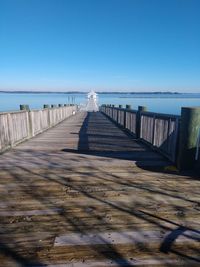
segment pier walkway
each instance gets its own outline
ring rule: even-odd
[[[52,128],[21,144],[0,156],[0,266],[4,267],[21,266],[44,266],[59,267],[72,266],[76,267],[97,266],[200,266],[200,180],[196,177],[190,177],[185,174],[169,173],[166,168],[170,163],[161,156],[125,133],[99,112],[93,113],[80,112]]]

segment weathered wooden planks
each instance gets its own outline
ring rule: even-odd
[[[16,147],[0,156],[0,266],[60,266],[154,266],[199,266],[200,210],[200,180],[194,177],[166,173],[163,167],[169,163],[160,156],[121,131],[100,113],[79,113],[51,129]],[[93,239],[94,235],[98,237]]]
[[[138,110],[132,110],[112,107],[103,105],[100,110],[114,121],[127,130],[132,134],[143,140],[148,144],[155,148],[162,153],[173,162],[175,163],[177,159],[177,150],[178,138],[179,122],[180,116],[176,116],[174,115],[157,113],[149,112],[140,110],[141,106]]]

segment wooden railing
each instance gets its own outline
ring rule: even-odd
[[[67,106],[61,107],[27,111],[28,110],[0,113],[0,152],[1,152],[19,143],[36,135],[57,124],[73,114],[77,111],[77,106]]]
[[[135,137],[140,139],[160,152],[173,162],[175,163],[177,159],[177,146],[178,140],[179,126],[180,116],[164,114],[155,113],[143,111],[141,109],[137,110],[118,108],[112,106],[108,106],[102,105],[100,111],[106,115],[116,123],[122,127],[130,133]]]
[[[176,162],[178,135],[179,125],[179,121],[180,117],[178,116],[173,115],[163,114],[148,112],[141,112],[140,121],[141,119],[140,126],[140,138],[148,143],[161,152],[173,162]]]
[[[136,123],[137,117],[136,119],[137,114],[137,110],[129,110],[121,108],[112,107],[108,106],[101,106],[100,111],[107,115],[110,118],[119,125],[131,132],[132,134],[136,135]]]

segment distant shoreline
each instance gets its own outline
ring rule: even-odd
[[[86,94],[89,92],[77,91],[67,91],[63,92],[59,91],[60,92],[52,91],[8,91],[0,90],[0,93],[9,93],[26,94]],[[116,91],[110,92],[100,92],[96,91],[96,93],[101,94],[126,94],[139,95],[143,94],[148,95],[156,95],[160,94],[169,95],[190,94],[192,93],[188,93],[172,92],[162,92],[158,91],[146,92],[114,92]]]

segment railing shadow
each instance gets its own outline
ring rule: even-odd
[[[164,255],[173,254],[185,261],[190,260],[194,263],[199,263],[198,248],[192,247],[188,253],[185,248],[173,248],[180,236],[190,239],[187,235],[188,230],[197,234],[197,238],[192,237],[192,241],[199,242],[199,232],[194,227],[190,227],[185,214],[189,212],[198,213],[200,204],[198,196],[198,188],[186,187],[185,177],[180,178],[180,188],[174,188],[174,183],[168,185],[164,177],[160,177],[153,174],[144,178],[141,173],[132,169],[126,171],[127,176],[122,176],[118,169],[110,171],[104,167],[92,164],[94,158],[105,161],[109,164],[114,159],[138,160],[149,161],[154,153],[149,152],[151,156],[145,156],[149,149],[129,138],[116,128],[97,113],[89,113],[80,129],[78,146],[78,150],[63,149],[63,153],[53,153],[26,151],[12,153],[13,163],[17,159],[24,160],[24,164],[18,162],[10,168],[2,168],[1,182],[9,188],[10,198],[7,192],[2,196],[1,203],[8,202],[12,200],[17,202],[8,204],[16,210],[21,208],[23,212],[29,209],[55,211],[55,214],[44,215],[26,215],[16,216],[14,223],[10,222],[10,217],[2,216],[1,224],[1,234],[11,235],[11,243],[18,245],[9,247],[6,240],[1,240],[0,249],[2,254],[12,259],[21,266],[47,266],[47,261],[57,260],[58,256],[54,259],[51,253],[55,253],[54,241],[56,237],[64,233],[80,233],[86,235],[94,230],[98,233],[104,231],[121,232],[124,236],[126,230],[136,231],[143,236],[143,229],[148,225],[157,231],[162,231],[166,233],[159,247],[153,246],[149,239],[144,243],[133,241],[135,247],[130,247],[129,254],[134,256],[145,251],[155,257],[160,253]],[[125,256],[125,252],[114,244],[108,243],[104,246],[97,246],[90,244],[89,249],[91,254],[95,257],[113,261],[118,266],[135,266]],[[28,247],[29,243],[28,238],[31,233],[41,233],[41,238],[44,232],[50,233],[40,246]],[[20,243],[14,233],[23,234],[27,241]],[[119,202],[120,195],[131,197],[129,201]],[[60,257],[65,259],[67,252],[70,256],[71,251],[59,251]],[[88,167],[84,169],[81,163],[88,160]],[[167,219],[166,210],[172,215],[172,219]],[[73,255],[80,255],[77,247]],[[186,192],[178,192],[182,188],[187,188]],[[172,266],[166,262],[163,262],[162,266]],[[129,191],[135,194],[138,198],[133,198]],[[155,164],[158,159],[155,152]],[[76,163],[80,164],[81,168],[76,167]],[[102,237],[102,244],[107,242]],[[116,218],[114,222],[109,218]],[[71,158],[66,157],[69,153]],[[5,182],[5,177],[9,180]],[[194,186],[196,181],[192,181]],[[20,208],[17,204],[21,203]]]
[[[84,121],[78,134],[79,137],[78,148],[76,149],[63,148],[62,151],[67,152],[97,156],[102,157],[114,158],[119,159],[126,159],[136,161],[145,161],[149,160],[157,162],[159,160],[164,161],[165,166],[167,162],[162,159],[164,158],[157,153],[152,151],[145,145],[137,142],[135,139],[128,137],[126,133],[120,130],[112,123],[104,117],[105,116],[95,112],[89,112]],[[77,133],[73,133],[71,134],[77,135]]]
[[[116,123],[110,122],[113,121],[104,115],[94,112],[88,112],[88,113],[84,121],[78,134],[79,140],[77,149],[62,148],[62,151],[71,153],[82,154],[107,158],[114,159],[132,160],[140,168],[144,170],[169,174],[177,175],[186,176],[191,179],[195,179],[199,180],[199,176],[197,172],[193,171],[178,171],[177,168],[167,168],[170,166],[174,166],[174,164],[168,160],[166,156],[162,155],[155,149],[144,142],[136,139],[128,132],[124,129],[121,128],[119,129]],[[170,136],[160,145],[159,150],[161,151],[165,151],[170,142],[171,136]],[[73,133],[71,134],[77,135],[77,133]]]

